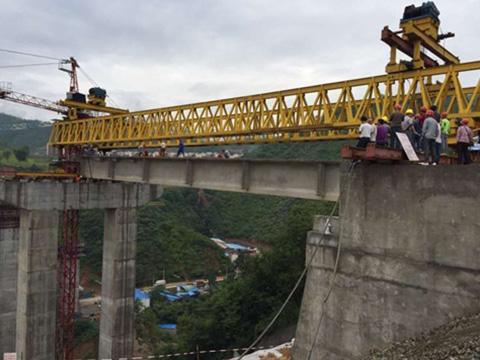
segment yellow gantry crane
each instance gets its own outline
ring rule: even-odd
[[[419,6],[407,6],[400,22],[400,30],[395,32],[386,27],[382,30],[381,39],[390,46],[390,59],[386,67],[386,74],[376,76],[253,95],[133,112],[110,108],[108,115],[87,117],[69,116],[54,122],[49,144],[56,147],[90,144],[106,149],[136,147],[141,144],[147,147],[158,147],[162,141],[169,146],[175,146],[181,138],[188,145],[240,144],[345,139],[355,138],[360,117],[364,115],[376,118],[392,113],[394,104],[401,103],[402,110],[435,104],[442,111],[448,111],[450,120],[461,116],[469,119],[475,128],[480,117],[479,93],[480,89],[480,61],[463,63],[441,44],[441,40],[455,35],[439,33],[439,12],[433,2],[429,1]],[[410,59],[397,62],[397,55],[399,50]],[[76,103],[62,102],[67,106],[74,107]],[[97,110],[105,103],[96,103]],[[470,79],[471,86],[465,85],[466,80]]]

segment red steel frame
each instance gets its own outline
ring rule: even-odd
[[[57,356],[57,360],[73,360],[74,341],[75,331],[75,315],[77,283],[78,247],[78,236],[79,214],[79,210],[64,210],[63,215],[63,229],[62,233],[63,243],[59,246],[58,253],[58,285],[59,293],[58,297],[56,339],[57,344],[56,348]]]

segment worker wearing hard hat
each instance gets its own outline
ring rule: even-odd
[[[407,109],[405,113],[404,119],[401,124],[402,130],[408,137],[410,141],[413,141],[413,137],[414,131],[413,127],[414,121],[414,113],[412,109]]]
[[[425,150],[425,157],[429,164],[433,165],[437,165],[439,159],[439,154],[437,154],[436,139],[440,131],[438,124],[434,117],[434,111],[430,109],[426,113],[427,116],[424,122],[422,130],[422,135],[425,140],[424,144]]]
[[[390,129],[388,125],[385,123],[389,120],[388,119],[385,115],[383,117],[379,119],[376,125],[376,146],[381,147],[385,147],[387,144],[387,140]]]
[[[398,132],[402,132],[402,129],[401,124],[404,119],[404,114],[401,112],[402,106],[401,104],[397,104],[394,106],[395,110],[390,116],[390,127],[391,131],[390,146],[393,148],[400,148],[400,143],[397,138],[396,133]]]

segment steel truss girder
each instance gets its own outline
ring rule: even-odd
[[[479,90],[480,81],[473,87],[462,86],[459,75],[480,69],[480,61],[447,65],[413,71],[390,74],[242,97],[217,100],[199,103],[168,107],[124,114],[71,121],[55,121],[49,143],[54,146],[93,144],[105,148],[135,147],[142,143],[148,147],[157,147],[163,140],[170,146],[176,145],[179,138],[183,138],[187,145],[237,144],[294,141],[345,139],[355,137],[361,115],[378,117],[390,114],[395,103],[401,103],[404,110],[411,108],[418,109],[422,105],[436,104],[440,110],[447,110],[450,117],[480,118]]]

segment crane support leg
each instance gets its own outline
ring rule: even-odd
[[[77,281],[78,249],[78,234],[79,214],[79,210],[64,210],[63,215],[63,224],[62,235],[63,241],[59,247],[58,254],[58,287],[59,291],[58,300],[57,343],[57,360],[73,360],[75,325],[74,321],[75,317],[76,291],[78,286]]]

